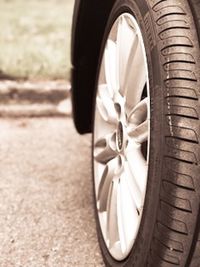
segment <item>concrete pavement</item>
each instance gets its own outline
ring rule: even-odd
[[[96,238],[91,185],[90,156],[90,136],[79,136],[74,129],[70,118],[43,118],[37,119],[24,118],[16,120],[7,119],[0,119],[0,164],[0,267],[79,267],[90,266],[99,267],[103,265]]]

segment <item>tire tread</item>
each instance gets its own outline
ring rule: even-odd
[[[157,25],[157,30],[161,52],[161,59],[163,67],[163,78],[165,86],[165,104],[166,125],[165,142],[164,161],[166,167],[165,174],[162,178],[160,197],[160,203],[157,215],[157,223],[154,230],[154,238],[151,245],[151,252],[146,264],[146,266],[173,267],[177,266],[186,267],[200,267],[200,232],[198,228],[199,208],[199,194],[197,177],[194,177],[194,173],[198,173],[200,160],[199,145],[199,120],[200,116],[199,105],[199,71],[198,73],[199,64],[198,60],[199,54],[198,48],[195,42],[195,36],[190,26],[193,20],[188,1],[184,0],[180,1],[176,0],[151,0],[151,5],[154,19]],[[190,1],[198,11],[198,24],[200,29],[200,0]],[[197,229],[195,233],[193,229]]]

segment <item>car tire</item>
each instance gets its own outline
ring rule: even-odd
[[[95,213],[98,238],[102,253],[106,266],[115,267],[127,267],[131,266],[138,267],[200,267],[200,131],[200,102],[199,98],[200,78],[200,52],[198,34],[199,16],[196,12],[200,6],[199,1],[175,0],[116,0],[108,21],[99,58],[96,87],[96,94],[94,102],[94,122],[92,153]],[[99,133],[104,134],[103,126],[109,124],[104,115],[105,124],[98,118],[99,106],[98,101],[101,84],[101,70],[104,59],[109,38],[116,38],[111,36],[118,30],[112,30],[117,20],[123,15],[131,18],[135,21],[139,28],[144,46],[148,71],[149,95],[149,127],[148,146],[144,155],[148,154],[148,168],[144,199],[141,215],[131,249],[122,256],[117,256],[117,250],[112,250],[109,244],[113,244],[106,235],[112,227],[108,226],[108,202],[102,212],[99,207],[98,189],[103,175],[98,173],[104,172],[107,163],[111,161],[113,157],[103,154],[104,159],[98,160],[99,151],[107,146],[106,140],[99,142]],[[126,134],[128,126],[122,126],[121,119],[116,123],[115,138],[110,141],[119,148],[123,142],[121,131]],[[114,107],[117,111],[123,108],[119,105],[116,99],[113,106],[106,97],[107,105],[107,112],[111,112]],[[116,175],[115,166],[109,177],[109,193],[115,185],[112,179]],[[117,208],[111,211],[114,219],[118,214]],[[123,154],[126,149],[125,144],[123,149],[118,149],[118,154]],[[117,244],[122,247],[122,241],[118,238]],[[101,221],[100,216],[105,217],[105,225]],[[120,166],[125,163],[120,157]],[[142,101],[144,93],[143,89],[140,99]],[[137,102],[132,108],[137,110]],[[119,230],[116,226],[114,221],[112,226]],[[124,39],[124,44],[130,39]],[[136,70],[132,69],[132,76]],[[116,195],[116,204],[119,199]],[[124,99],[128,102],[127,95]],[[122,209],[127,209],[125,204]],[[122,180],[118,179],[119,185]],[[104,198],[103,202],[109,201]],[[111,70],[115,64],[110,66]]]

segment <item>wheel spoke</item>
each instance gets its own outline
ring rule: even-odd
[[[100,114],[104,121],[111,123],[116,123],[117,121],[117,113],[115,108],[114,103],[110,96],[109,97],[108,89],[106,84],[102,85],[99,85],[97,99],[97,104],[98,110]]]
[[[120,188],[118,196],[118,221],[119,233],[121,245],[122,252],[124,253],[128,250],[131,243],[136,237],[138,226],[138,217],[139,217],[137,208],[130,192],[130,188],[129,183],[128,185],[125,179],[124,178],[126,177],[121,177],[120,182]]]
[[[127,70],[125,82],[125,86],[124,87],[127,93],[126,96],[127,102],[127,106],[130,108],[136,105],[138,101],[141,97],[141,92],[142,92],[147,81],[147,73],[146,66],[143,53],[143,49],[139,41],[139,37],[138,36],[138,40],[133,47],[131,52],[130,59],[133,61],[129,63],[129,67]]]
[[[146,97],[135,106],[132,111],[130,111],[128,118],[129,123],[130,123],[137,126],[146,120],[146,119],[148,115],[148,97]]]
[[[141,151],[141,146],[137,146],[135,145],[133,146],[129,146],[129,147],[126,152],[126,157],[129,164],[130,169],[135,181],[137,181],[137,183],[139,187],[142,194],[143,195],[145,195],[146,185],[147,178],[147,174],[148,166],[146,161]]]
[[[103,172],[100,182],[98,190],[97,201],[98,199],[98,210],[101,212],[106,211],[107,207],[109,191],[112,181],[115,178],[116,174],[119,174],[122,162],[121,161],[120,157],[118,157],[108,162]]]
[[[120,240],[119,237],[118,217],[117,214],[117,204],[119,183],[119,179],[114,179],[111,184],[108,196],[107,215],[107,234],[109,242],[109,247],[112,248],[115,244],[117,242]]]
[[[110,96],[111,97],[113,97],[115,92],[117,91],[119,86],[117,82],[117,78],[116,59],[116,43],[110,39],[109,39],[106,46],[104,55],[105,73],[106,80]]]
[[[129,132],[129,136],[134,139],[135,142],[141,144],[148,140],[149,126],[149,122],[150,121],[146,120],[138,126],[136,127],[130,127]]]
[[[148,140],[149,129],[148,110],[148,102],[149,100],[147,96],[146,98],[139,102],[134,109],[130,112],[128,120],[130,125],[128,131],[129,136],[134,139],[135,142],[141,144]]]
[[[113,134],[109,134],[102,138],[98,139],[94,146],[94,158],[95,158],[97,162],[105,164],[106,163],[110,160],[117,156],[116,144],[115,139],[116,139],[116,135],[115,133]]]
[[[132,29],[130,23],[130,21],[124,16],[122,16],[120,20],[119,19],[117,34],[117,42],[116,40],[117,46],[117,61],[119,81],[120,88],[120,92],[123,96],[125,94],[124,89],[125,82],[127,69],[130,67],[128,63],[131,56],[131,51],[134,46],[135,46],[136,34]]]
[[[122,175],[123,180],[127,183],[129,190],[128,190],[130,193],[133,201],[136,207],[138,215],[143,203],[143,196],[140,188],[138,183],[136,179],[132,173],[130,166],[130,165],[126,160],[124,163],[124,171]]]

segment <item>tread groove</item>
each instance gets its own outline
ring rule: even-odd
[[[183,208],[177,207],[174,205],[170,203],[165,200],[161,199],[161,204],[162,202],[171,207],[178,210],[188,213],[192,213],[192,211],[191,210],[187,210]]]
[[[191,161],[185,160],[180,158],[174,157],[176,156],[171,156],[167,155],[166,157],[165,155],[165,158],[169,158],[170,159],[179,161],[185,163],[192,165],[196,165],[198,164]]]
[[[186,142],[193,144],[199,144],[199,142],[195,140],[190,140],[182,137],[174,136],[167,135],[164,137],[169,138],[175,139]]]
[[[188,233],[182,232],[174,229],[170,227],[164,223],[158,220],[159,225],[160,224],[169,230],[178,234],[185,235],[183,236],[188,236]]]
[[[195,189],[194,189],[181,185],[178,184],[173,182],[166,179],[163,179],[163,182],[166,182],[178,187],[181,189],[187,190],[195,192]],[[183,210],[185,209],[180,209]]]

